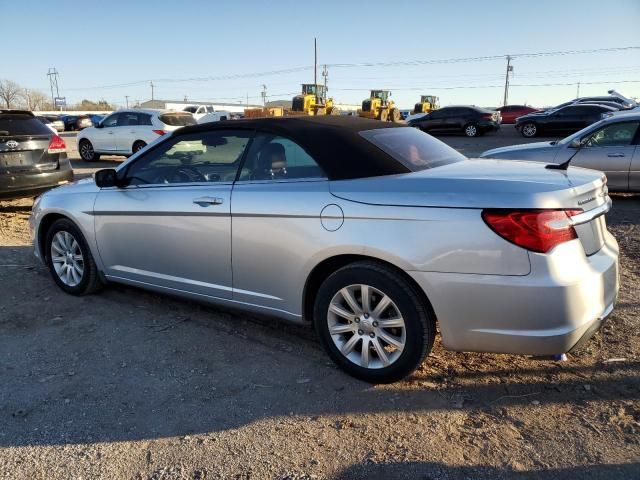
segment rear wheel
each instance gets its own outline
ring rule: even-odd
[[[84,161],[91,162],[99,160],[100,156],[99,154],[95,153],[93,146],[90,141],[86,139],[81,139],[79,145],[79,152],[81,157]]]
[[[388,118],[388,111],[385,109],[380,110],[380,111],[378,119],[383,122],[386,122]]]
[[[530,138],[535,137],[538,133],[536,124],[532,122],[528,122],[524,124],[523,124],[521,128],[521,133],[523,137]]]
[[[53,223],[47,232],[45,246],[45,253],[48,267],[57,285],[66,292],[73,295],[85,295],[98,290],[102,284],[98,275],[97,267],[84,237],[75,224],[67,219],[60,219]]]
[[[401,117],[400,112],[398,109],[394,108],[390,110],[390,120],[395,123],[397,123],[401,121]]]
[[[147,144],[143,141],[137,141],[133,144],[132,149],[132,153],[135,153],[144,148]]]
[[[475,137],[480,135],[480,131],[477,125],[475,124],[469,124],[465,126],[464,131],[465,135],[468,137]]]
[[[349,374],[371,383],[388,383],[404,378],[419,366],[432,347],[435,335],[435,319],[412,285],[400,275],[388,267],[374,262],[364,261],[348,265],[335,272],[325,280],[318,291],[314,309],[315,327],[325,349],[336,364]]]

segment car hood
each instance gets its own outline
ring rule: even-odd
[[[555,152],[558,148],[558,144],[548,141],[546,142],[537,142],[501,147],[485,151],[479,156],[482,158],[509,158],[508,155],[510,154],[517,155],[513,158],[518,158],[517,154],[536,152],[546,152],[544,153]],[[499,157],[494,157],[495,155],[499,155]]]
[[[545,164],[533,162],[515,162],[485,159],[478,159],[458,162],[449,165],[407,174],[331,182],[330,190],[333,195],[342,199],[373,205],[468,208],[580,208],[580,201],[594,196],[593,191],[602,190],[605,176],[601,173],[593,170],[571,167],[567,171],[546,169]]]

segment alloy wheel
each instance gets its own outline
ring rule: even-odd
[[[84,260],[80,246],[75,237],[70,233],[66,231],[58,231],[54,236],[51,242],[51,249],[50,253],[53,266],[56,274],[61,281],[67,286],[74,287],[78,285],[82,280],[84,272]]]
[[[329,305],[327,317],[329,332],[334,343],[343,356],[353,363],[361,367],[371,369],[378,369],[387,367],[397,361],[406,346],[406,333],[405,322],[399,309],[392,299],[381,290],[365,284],[357,284],[344,287],[334,295]]]
[[[94,151],[91,143],[89,142],[83,142],[81,146],[80,147],[80,153],[82,158],[86,161],[91,160],[94,156]]]
[[[477,127],[474,125],[468,125],[465,129],[465,134],[470,137],[473,137],[477,135]]]
[[[536,135],[537,129],[535,125],[533,124],[527,124],[523,127],[522,131],[525,137],[532,137]]]

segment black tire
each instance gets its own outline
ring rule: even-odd
[[[82,159],[87,162],[92,162],[100,160],[100,155],[95,152],[92,143],[87,139],[81,139],[79,143],[79,153]]]
[[[132,153],[134,153],[134,154],[143,148],[146,147],[147,144],[143,141],[135,141],[132,147]]]
[[[399,123],[402,119],[401,120],[401,115],[399,110],[393,107],[390,111],[389,118],[391,122],[395,123]]]
[[[527,138],[531,138],[536,137],[538,133],[538,129],[536,124],[532,122],[525,122],[520,128],[520,132],[523,137]]]
[[[350,264],[338,270],[329,276],[319,288],[314,307],[314,325],[323,346],[331,358],[339,367],[352,376],[371,383],[389,383],[402,379],[412,372],[421,364],[432,348],[435,336],[435,317],[430,308],[423,300],[413,285],[397,272],[385,265],[372,261],[363,261]],[[353,362],[343,355],[330,334],[328,310],[334,296],[345,287],[360,284],[365,284],[384,293],[393,301],[404,321],[405,335],[405,344],[398,357],[390,365],[377,368],[366,368]],[[357,340],[356,345],[360,346],[360,353],[365,342]],[[369,351],[379,359],[372,345]],[[361,331],[352,335],[362,335]]]
[[[465,125],[463,130],[466,136],[469,137],[476,137],[480,135],[480,131],[479,127],[475,124],[474,123],[470,123],[470,124]]]
[[[71,221],[65,218],[55,221],[47,231],[44,250],[47,265],[54,280],[59,287],[67,293],[79,296],[94,293],[102,287],[102,283],[99,277],[97,267],[90,250],[84,237],[76,225]],[[72,286],[65,283],[60,277],[56,271],[51,253],[54,236],[60,232],[65,232],[71,235],[76,241],[82,254],[83,271],[78,284]]]

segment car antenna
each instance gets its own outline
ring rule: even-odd
[[[587,142],[581,141],[577,139],[571,142],[571,147],[575,148],[575,152],[565,161],[563,163],[557,164],[551,163],[553,164],[547,164],[544,168],[548,169],[567,170],[570,163],[573,159],[580,151]]]

